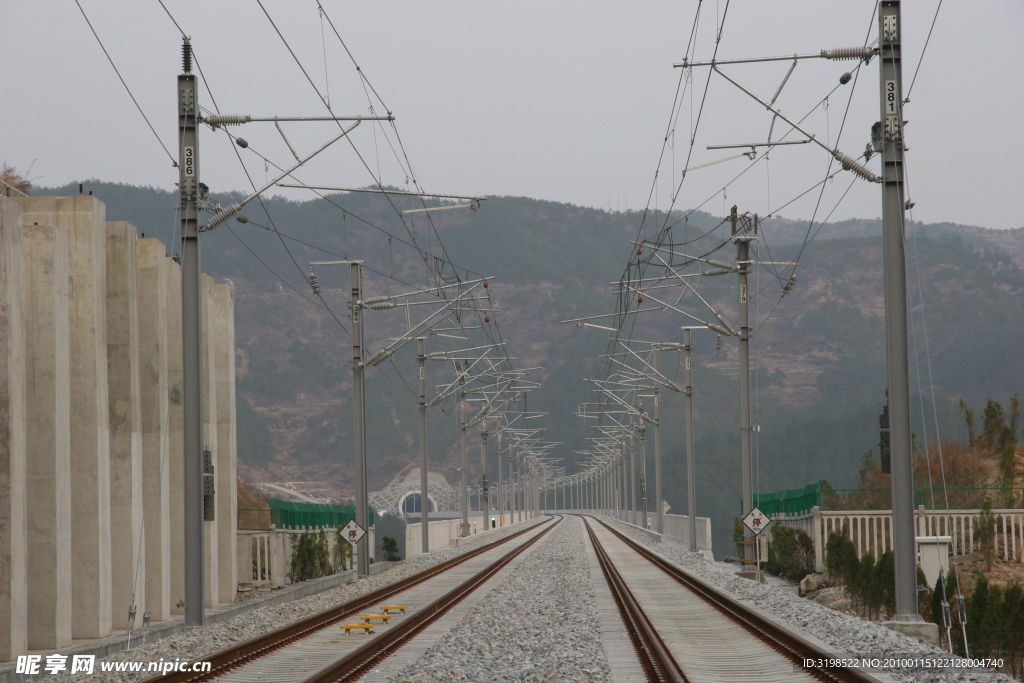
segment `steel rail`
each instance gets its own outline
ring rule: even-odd
[[[213,679],[229,670],[270,653],[282,647],[360,612],[376,606],[390,597],[441,574],[458,565],[535,529],[538,525],[531,526],[499,540],[486,544],[399,581],[265,634],[232,646],[196,660],[211,663],[211,670],[207,672],[178,671],[145,679],[142,683],[196,683]]]
[[[594,532],[589,521],[585,519],[585,524],[600,565],[618,607],[628,634],[649,681],[656,681],[677,683],[687,683],[688,680],[662,640],[656,629],[631,592]]]
[[[805,660],[834,660],[841,656],[823,649],[759,614],[729,595],[687,572],[626,536],[603,521],[595,518],[602,525],[631,548],[679,583],[772,648],[792,661],[795,666],[802,668]],[[880,683],[878,679],[861,670],[849,667],[827,666],[804,669],[810,674],[821,680],[839,683]]]
[[[424,608],[406,617],[399,623],[306,680],[305,683],[337,683],[356,679],[366,673],[367,669],[378,664],[418,633],[432,624],[506,566],[519,555],[536,543],[561,522],[563,518],[559,515],[559,520],[527,542],[511,551],[468,580]]]

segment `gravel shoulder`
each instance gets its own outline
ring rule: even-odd
[[[603,519],[611,525],[668,560],[738,599],[748,601],[763,611],[826,643],[837,651],[851,655],[877,657],[902,656],[949,656],[947,652],[889,629],[879,624],[841,613],[795,595],[779,587],[754,583],[708,561],[701,555],[690,552],[677,542],[669,541],[658,543],[648,533],[615,520]],[[921,683],[1014,683],[1013,679],[1001,673],[987,670],[939,670],[883,669],[895,680]]]
[[[610,669],[602,643],[585,545],[582,521],[577,517],[566,517],[563,523],[538,544],[518,566],[437,644],[393,677],[388,678],[389,683],[421,683],[429,681],[470,681],[483,683],[520,681],[611,682]]]
[[[484,534],[456,549],[447,548],[404,561],[379,574],[284,604],[253,609],[227,621],[197,628],[139,647],[111,654],[103,661],[150,661],[199,660],[223,649],[270,632],[276,629],[378,589],[530,526],[543,520],[539,518]],[[40,681],[67,683],[130,683],[150,677],[152,673],[100,673],[99,658],[93,675],[67,674],[39,678]]]

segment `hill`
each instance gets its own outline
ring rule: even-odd
[[[235,284],[240,457],[247,475],[257,480],[304,482],[306,494],[340,499],[351,495],[349,340],[329,311],[312,302],[305,279],[309,261],[351,255],[376,270],[415,286],[428,283],[427,269],[411,242],[436,253],[439,235],[452,262],[497,278],[491,291],[501,310],[495,319],[520,366],[542,366],[543,389],[530,398],[530,409],[547,410],[547,438],[564,443],[559,454],[572,469],[573,451],[586,447],[586,428],[570,415],[588,396],[583,378],[599,372],[598,355],[606,350],[604,332],[561,324],[559,320],[614,311],[613,282],[618,280],[641,221],[638,212],[611,212],[519,197],[489,197],[480,211],[435,212],[433,228],[422,218],[407,219],[408,231],[381,197],[351,193],[303,202],[272,198],[245,208],[249,223],[230,222],[203,237],[203,271]],[[751,281],[758,293],[752,308],[763,322],[754,339],[759,490],[796,487],[824,477],[837,486],[854,483],[865,452],[877,443],[877,420],[885,390],[880,226],[877,220],[855,220],[826,226],[803,252],[793,293],[782,298],[782,281],[762,267]],[[959,434],[954,401],[962,397],[974,403],[1019,392],[1024,376],[1019,331],[1024,325],[1024,230],[1001,232],[940,223],[914,226],[907,245],[917,354],[911,364],[913,386],[927,389],[929,372],[934,377],[943,431]],[[700,514],[712,514],[720,552],[728,547],[731,519],[739,509],[739,446],[735,340],[727,339],[720,351],[712,335],[695,334],[695,400]],[[417,457],[415,397],[403,380],[414,376],[412,350],[368,374],[370,488],[381,487]],[[109,220],[129,220],[150,236],[173,243],[175,196],[165,191],[90,181],[85,186],[107,203]],[[665,497],[675,510],[685,509],[682,397],[669,394],[664,405]],[[764,222],[756,249],[763,260],[788,261],[797,255],[807,224],[775,217]],[[672,215],[674,241],[697,251],[719,245],[725,234],[718,217],[697,213]],[[455,414],[436,411],[429,418],[432,461],[455,482]],[[366,334],[373,349],[405,328],[403,313],[371,311]],[[735,279],[704,278],[700,293],[727,316],[735,316]],[[678,342],[681,316],[659,314],[637,327],[637,338]],[[347,276],[338,270],[320,273],[326,299],[341,321],[347,313]],[[368,272],[366,288],[370,294],[407,291],[386,278]],[[661,367],[678,376],[678,358],[666,352]],[[77,193],[76,185],[38,190],[37,194]],[[432,367],[431,382],[442,382],[450,372]],[[732,247],[725,247],[715,257],[732,259]],[[916,434],[933,432],[917,423]],[[225,205],[238,197],[218,196]]]

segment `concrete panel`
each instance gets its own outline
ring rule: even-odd
[[[168,290],[171,265],[177,265],[166,257],[166,246],[157,239],[139,239],[138,244],[137,302],[139,329],[139,361],[142,444],[143,495],[146,560],[146,609],[150,610],[152,622],[168,620],[171,614],[170,563],[169,439],[168,350]]]
[[[17,199],[24,209],[24,223],[56,226],[68,235],[71,282],[70,317],[71,361],[71,443],[72,567],[72,636],[77,639],[107,637],[111,630],[110,477],[109,411],[107,379],[106,302],[106,234],[105,205],[93,196],[31,197]]]
[[[215,468],[215,478],[217,473],[218,453],[217,407],[216,346],[214,339],[216,324],[213,277],[202,274],[202,305],[203,309],[202,330],[203,341],[202,346],[203,434],[206,449],[210,450]],[[219,544],[218,521],[204,522],[204,589],[207,608],[216,608],[220,602],[219,595]],[[228,600],[233,602],[234,592]],[[217,498],[222,494],[218,489]]]
[[[183,379],[182,325],[181,316],[181,270],[179,262],[167,258],[167,355],[168,371],[167,375],[168,415],[167,431],[168,439],[168,482],[170,545],[170,595],[171,613],[175,615],[184,614],[183,604],[185,596],[184,577],[184,506]]]
[[[142,447],[137,304],[137,231],[134,225],[120,221],[106,223],[107,343],[108,393],[110,430],[111,562],[111,595],[114,626],[129,625],[129,611],[134,607],[140,625],[145,602],[145,547],[143,535],[142,465]]]
[[[23,312],[22,207],[13,200],[0,197],[0,661],[10,660],[26,651],[27,639],[26,458],[25,366],[25,345]]]
[[[237,558],[237,444],[236,421],[234,312],[234,297],[233,286],[226,284],[214,285],[215,328],[214,329],[217,413],[218,453],[216,472],[219,569],[219,593],[222,602],[230,602],[237,591],[238,577]]]
[[[72,630],[70,379],[70,347],[68,238],[64,232],[51,226],[29,225],[24,227],[26,385],[28,475],[28,564],[32,569],[28,576],[28,648],[33,649],[56,649],[71,645]]]

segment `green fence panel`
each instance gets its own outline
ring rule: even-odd
[[[319,528],[337,528],[356,518],[356,507],[351,505],[338,505],[314,503],[305,503],[268,498],[269,510],[259,510],[239,509],[239,529],[254,530],[268,528],[272,524],[278,529]],[[370,527],[375,524],[376,513],[372,508],[367,510]]]
[[[810,511],[812,507],[819,505],[821,482],[816,482],[801,488],[765,493],[754,493],[754,505],[768,516],[776,516],[780,514],[793,515],[805,514]],[[742,510],[742,501],[741,501],[741,515],[748,511]]]

